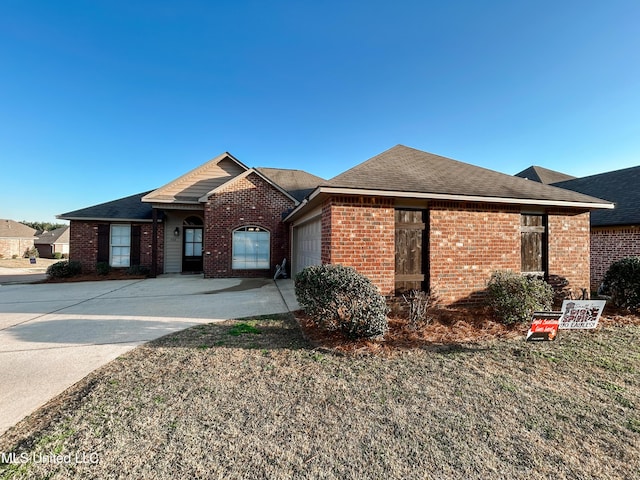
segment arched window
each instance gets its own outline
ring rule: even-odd
[[[270,269],[270,233],[266,229],[255,226],[246,226],[236,229],[233,233],[233,248],[232,269]]]

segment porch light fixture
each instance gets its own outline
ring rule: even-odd
[[[176,227],[174,230],[174,236],[178,237],[180,235],[180,231],[179,227]]]

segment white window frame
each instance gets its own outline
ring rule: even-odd
[[[232,269],[237,270],[267,270],[271,268],[270,263],[270,255],[271,251],[270,244],[270,232],[265,228],[253,225],[240,227],[234,230],[232,234]]]
[[[130,266],[131,252],[131,224],[112,224],[110,231],[110,263],[109,261],[110,266],[117,268]]]

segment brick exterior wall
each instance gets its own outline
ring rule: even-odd
[[[333,197],[324,202],[322,217],[321,252],[322,263],[340,264],[353,267],[358,271],[372,280],[384,296],[394,293],[395,247],[395,224],[393,200],[370,197]]]
[[[549,243],[549,269],[550,283],[554,283],[559,279],[568,282],[566,288],[579,295],[581,288],[589,289],[590,281],[590,216],[588,212],[579,214],[569,211],[550,211],[548,215],[549,229],[548,233]]]
[[[282,214],[295,206],[295,202],[253,172],[247,176],[232,182],[209,198],[205,206],[204,251],[203,266],[205,277],[210,278],[241,277],[272,277],[276,265],[286,258],[290,266],[289,226],[282,222]],[[244,226],[258,226],[270,231],[271,253],[270,260],[271,268],[267,270],[232,270],[232,235],[234,230]]]
[[[520,271],[521,263],[520,240],[520,208],[499,207],[488,205],[465,206],[451,203],[436,203],[431,205],[430,212],[429,246],[430,254],[430,285],[432,294],[437,302],[446,305],[455,303],[472,304],[481,300],[492,272],[498,270]]]
[[[15,254],[22,259],[27,251],[34,247],[34,239],[30,238],[14,238],[4,237],[0,239],[0,258],[12,258]]]
[[[463,304],[476,304],[484,298],[487,284],[492,272],[499,270],[521,271],[521,209],[517,206],[444,202],[432,202],[429,206],[429,248],[429,285],[436,301],[442,305]],[[395,256],[395,233],[393,200],[368,197],[333,197],[325,201],[322,208],[321,262],[352,266],[372,280],[384,295],[394,294]],[[577,292],[589,285],[589,214],[566,211],[554,211],[549,214],[548,250],[550,276],[566,280],[569,288]]]
[[[631,256],[640,256],[640,226],[636,225],[630,226],[600,227],[591,228],[591,290],[596,292],[603,279],[610,265],[616,261]]]
[[[106,222],[85,222],[72,220],[70,223],[70,242],[69,259],[81,262],[83,273],[95,273],[98,254],[98,225],[103,224],[109,224]],[[151,268],[152,264],[152,243],[153,227],[151,223],[127,223],[131,225],[140,225],[140,265]],[[158,265],[157,263],[158,272],[162,272],[162,267],[164,260],[164,228],[162,223],[158,223]]]

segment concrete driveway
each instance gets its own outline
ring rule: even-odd
[[[286,312],[297,308],[291,280],[249,279],[204,279],[200,276],[186,276],[174,275],[153,279],[53,284],[1,284],[0,289],[0,434],[97,368],[141,344],[167,334],[198,324],[248,316]]]

